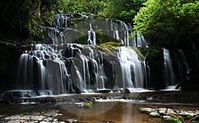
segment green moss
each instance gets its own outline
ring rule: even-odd
[[[88,101],[84,103],[84,107],[87,108],[92,108],[93,106],[93,102],[92,101]]]
[[[13,43],[0,40],[0,44],[11,45],[11,46],[15,46],[15,44]]]
[[[144,56],[138,47],[132,47],[133,50],[138,54],[139,58],[144,58]]]
[[[114,56],[114,52],[119,49],[120,46],[122,46],[122,44],[118,42],[106,42],[99,45],[101,46],[98,48],[104,52],[107,52],[105,53],[113,56]]]
[[[120,42],[106,42],[99,45],[102,47],[118,47],[122,46],[122,43]]]
[[[180,116],[181,117],[175,117],[169,118],[165,120],[164,119],[164,123],[185,123],[184,118]]]
[[[106,39],[106,38],[105,34],[104,34],[102,29],[97,29],[99,30],[96,30],[97,44],[99,44],[103,43]]]
[[[95,29],[96,35],[96,39],[97,37],[96,42],[98,45],[99,45],[103,43],[110,42],[117,42],[117,44],[121,41],[118,41],[118,40],[114,38],[109,36],[108,34],[107,36],[107,32],[101,29],[97,29],[96,31]],[[119,44],[120,46],[123,44]],[[114,43],[113,44],[114,46]]]
[[[103,52],[105,52],[105,55],[109,55],[114,56],[114,53],[113,53],[115,49],[111,47],[107,47],[102,46],[98,47],[99,49],[100,50]]]
[[[87,44],[88,36],[89,35],[85,35],[86,33],[87,32],[84,31],[80,32],[81,37],[75,40],[74,39],[74,43]]]

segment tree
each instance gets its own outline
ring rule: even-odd
[[[143,3],[147,0],[109,0],[107,4],[107,6],[103,12],[101,14],[108,18],[119,19],[127,23],[132,23],[132,20],[136,14],[143,5]]]
[[[190,47],[195,45],[195,48],[198,48],[199,44],[199,2],[195,1],[195,2],[186,3],[181,5],[179,11],[179,20],[177,24],[178,27],[181,27],[176,29],[178,33],[177,33],[179,45],[180,47],[187,48],[184,46],[188,46]],[[185,45],[182,45],[183,44]]]
[[[64,3],[65,3],[64,10],[63,12],[66,13],[81,13],[94,14],[98,15],[97,14],[100,12],[104,10],[106,2],[105,1],[107,0],[61,0],[63,4]]]
[[[192,43],[191,41],[196,42],[197,42],[198,38],[199,22],[198,24],[199,18],[199,5],[198,7],[199,2],[190,0],[169,0],[165,1],[161,0],[148,0],[148,1],[144,3],[145,7],[142,7],[137,15],[135,16],[134,21],[134,35],[138,34],[142,34],[154,44],[155,44],[161,47],[164,46],[177,46],[182,47],[187,46],[191,47]],[[180,45],[182,44],[186,44],[184,46]]]

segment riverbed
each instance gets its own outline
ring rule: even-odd
[[[165,118],[171,116],[179,117],[180,116],[183,118],[184,122],[191,123],[199,122],[198,112],[199,110],[198,92],[144,92],[144,93],[116,94],[85,94],[71,95],[60,97],[56,100],[59,100],[57,103],[53,103],[47,104],[48,103],[40,104],[12,104],[14,105],[2,104],[0,106],[0,121],[4,123],[26,122],[30,122],[61,123],[73,122],[84,123],[160,123],[165,122]],[[160,116],[156,115],[150,115],[153,111],[158,112]],[[191,117],[183,115],[189,112],[193,116]],[[151,111],[142,111],[143,108],[150,109]],[[160,112],[165,108],[165,114]],[[22,119],[20,121],[16,119]],[[62,98],[62,102],[60,101]],[[171,114],[167,113],[170,112]]]

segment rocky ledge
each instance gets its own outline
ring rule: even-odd
[[[147,113],[149,116],[154,117],[159,117],[163,119],[164,123],[185,123],[186,120],[189,123],[198,123],[199,121],[199,110],[188,110],[178,109],[174,109],[162,107],[157,108],[145,107],[140,107],[139,110],[144,113]]]
[[[75,123],[79,121],[75,119],[67,119],[64,121],[60,121],[59,122],[58,117],[62,115],[62,114],[59,113],[59,110],[49,110],[47,111],[39,111],[31,112],[20,114],[7,116],[3,115],[0,115],[0,123]]]

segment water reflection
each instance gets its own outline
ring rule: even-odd
[[[138,105],[130,103],[118,102],[97,102],[90,108],[78,108],[77,106],[73,105],[61,105],[62,108],[62,112],[66,114],[65,117],[63,114],[64,119],[68,116],[79,119],[80,121],[85,122],[99,122],[108,121],[112,121],[116,123],[130,123],[134,122],[139,123],[143,123],[143,119],[146,119],[147,115],[143,114],[141,114],[138,110]]]

